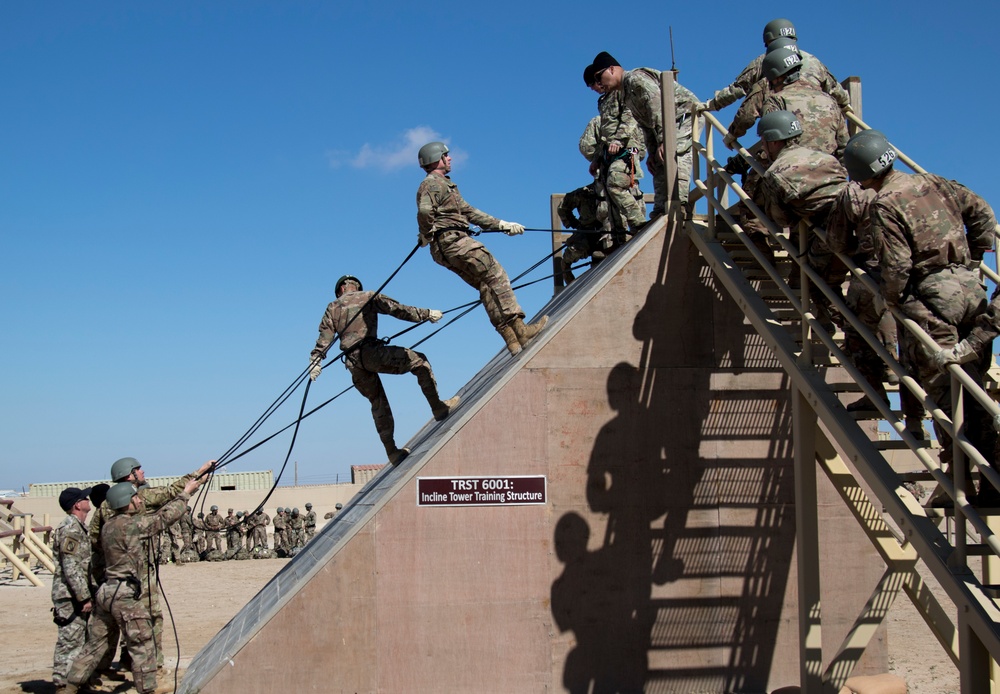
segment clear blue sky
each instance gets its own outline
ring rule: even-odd
[[[576,150],[579,135],[595,111],[595,95],[583,86],[581,72],[599,50],[610,50],[625,67],[671,67],[666,27],[672,24],[680,81],[706,100],[761,51],[762,25],[780,15],[795,21],[802,48],[821,57],[838,78],[862,76],[865,119],[926,167],[967,184],[993,204],[1000,205],[1000,181],[991,148],[982,148],[1000,108],[991,80],[1000,60],[995,33],[1000,11],[995,3],[972,3],[950,18],[938,2],[721,4],[718,11],[676,3],[613,4],[592,2],[424,3],[176,2],[6,3],[0,34],[0,74],[5,94],[0,120],[0,319],[0,488],[20,488],[30,483],[102,478],[117,457],[136,456],[151,475],[183,473],[226,450],[304,367],[336,278],[350,271],[374,289],[415,246],[416,149],[427,140],[445,139],[457,154],[454,175],[468,201],[491,214],[532,227],[549,227],[548,196],[587,183],[586,163]],[[365,399],[353,391],[303,423],[294,454],[301,482],[322,482],[383,457]],[[458,390],[503,344],[479,309],[425,345],[445,398]],[[478,298],[458,277],[435,265],[423,248],[385,292],[408,304],[444,309]],[[430,417],[413,376],[386,376],[400,445]],[[483,237],[513,276],[550,251],[549,236],[529,233],[519,238]],[[230,470],[277,469],[290,440],[285,436],[234,464]],[[313,406],[350,384],[340,364],[326,370],[309,395]],[[528,314],[535,314],[551,294],[548,282],[518,294]],[[261,430],[268,434],[295,418],[299,394]],[[383,335],[407,326],[385,317]]]

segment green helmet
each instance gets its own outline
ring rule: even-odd
[[[118,482],[109,489],[106,496],[106,501],[112,510],[120,510],[129,506],[132,498],[136,493],[135,486],[129,482]]]
[[[237,518],[241,518],[244,516],[244,512],[242,511],[240,511],[236,513]]]
[[[299,510],[297,507],[292,509],[292,515],[299,515]]]
[[[783,18],[779,18],[771,21],[765,25],[763,32],[763,42],[766,45],[780,37],[787,37],[795,40],[797,37],[794,25],[788,20]]]
[[[440,161],[444,154],[449,153],[449,149],[443,142],[431,142],[421,147],[418,153],[418,162],[421,167],[433,165]]]
[[[213,512],[213,513],[218,511],[218,507],[217,505],[213,505],[210,507],[210,511]]]
[[[199,512],[197,515],[197,516],[199,519],[203,519],[204,518],[204,514],[203,512]]]
[[[757,134],[765,142],[781,141],[800,136],[802,132],[801,124],[796,114],[783,110],[778,110],[766,114],[759,119],[757,127]]]
[[[855,181],[864,181],[872,178],[882,173],[892,166],[897,154],[882,132],[874,130],[865,130],[852,137],[846,146],[843,157],[843,163],[851,179]]]
[[[337,510],[341,510],[343,507],[342,503],[339,503],[339,502],[335,505],[335,509]]]
[[[345,275],[339,278],[335,286],[335,294],[339,295],[342,285],[350,280],[358,284],[359,290],[363,290],[363,286],[360,280],[356,277],[352,275]]]
[[[793,38],[782,37],[776,39],[767,45],[766,49],[766,53],[769,53],[775,50],[785,48],[796,53],[800,53],[796,40]]]
[[[312,504],[307,502],[304,507],[308,510],[312,508]]]
[[[793,51],[787,47],[768,52],[765,56],[761,68],[762,74],[766,79],[771,80],[784,76],[794,70],[800,69],[802,64],[801,58],[797,51]]]
[[[280,514],[281,513],[284,511],[283,507],[279,507],[276,509],[276,513]]]
[[[141,467],[141,465],[135,458],[129,457],[125,457],[114,462],[111,468],[111,479],[115,482],[120,482],[126,480],[133,470]]]

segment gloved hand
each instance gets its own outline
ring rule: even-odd
[[[519,235],[524,233],[525,227],[521,224],[500,220],[499,223],[500,229],[503,230],[506,235],[511,236]]]
[[[877,314],[878,315],[882,315],[887,309],[887,305],[883,296],[880,291],[874,294],[873,301],[873,306]]]
[[[723,143],[729,150],[736,150],[739,146],[738,139],[730,133],[726,132],[728,133],[724,136]]]
[[[707,111],[715,111],[716,109],[712,100],[705,102],[700,102],[694,105],[694,110],[699,113]]]
[[[933,357],[934,365],[939,371],[943,373],[947,372],[947,367],[952,364],[964,364],[977,359],[979,355],[974,351],[966,340],[962,340],[952,347],[940,350]]]
[[[322,370],[321,363],[321,359],[317,357],[318,358],[310,358],[309,376],[311,381],[315,381],[320,375]]]
[[[429,312],[428,320],[433,323],[438,322],[443,316],[443,312],[439,310],[430,309]]]

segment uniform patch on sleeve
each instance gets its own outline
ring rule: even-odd
[[[62,551],[67,554],[73,554],[77,551],[79,544],[77,540],[69,537],[65,538],[62,544]]]

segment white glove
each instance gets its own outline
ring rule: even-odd
[[[521,224],[499,220],[499,226],[501,230],[503,230],[506,235],[511,236],[519,235],[524,233],[525,227]]]
[[[317,357],[317,358],[310,358],[309,376],[311,381],[315,381],[320,375],[322,370],[321,363],[321,359]]]
[[[947,367],[952,364],[956,364],[961,365],[977,359],[979,355],[974,351],[966,340],[962,340],[952,347],[938,351],[933,357],[934,364],[939,371],[943,373],[947,373]]]
[[[443,312],[439,310],[435,310],[431,309],[429,312],[428,320],[433,323],[437,322],[444,316]]]
[[[734,136],[727,132],[728,133],[724,136],[723,143],[729,150],[736,150],[739,146],[738,139]]]

